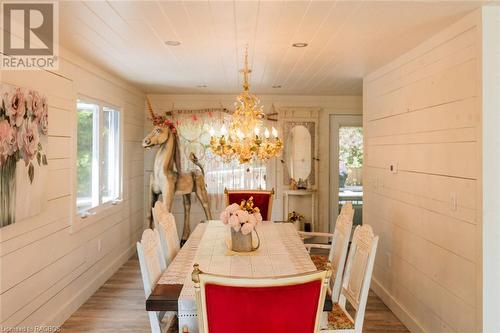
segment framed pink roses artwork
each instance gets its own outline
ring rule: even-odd
[[[35,90],[11,86],[12,85],[0,84],[0,91],[1,102],[0,109],[0,227],[6,226],[26,218],[39,214],[46,202],[46,195],[48,172],[48,164],[46,152],[48,137],[48,106],[47,97]]]

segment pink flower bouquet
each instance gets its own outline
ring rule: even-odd
[[[252,196],[247,200],[243,200],[240,205],[234,203],[226,207],[226,209],[221,213],[220,218],[223,223],[232,227],[234,231],[238,232],[239,230],[244,235],[250,234],[255,228],[262,220],[262,216],[258,207],[254,207],[253,198]]]
[[[36,91],[13,87],[7,91],[4,90],[1,95],[0,114],[0,168],[10,160],[15,164],[18,160],[23,160],[28,170],[29,179],[32,183],[34,176],[34,163],[38,163],[38,165],[47,165],[47,158],[40,141],[40,136],[47,135],[48,123],[48,107],[46,97],[41,95]]]

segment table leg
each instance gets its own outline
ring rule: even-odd
[[[179,327],[179,332],[183,332],[185,326],[186,327],[187,327],[189,333],[198,333],[199,331],[198,324],[198,320],[196,312],[184,312],[183,314],[179,315],[178,321]]]

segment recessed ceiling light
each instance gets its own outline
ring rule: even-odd
[[[272,85],[272,88],[282,88],[282,86],[280,85]]]
[[[165,44],[169,46],[178,46],[182,43],[180,41],[172,40],[169,40],[165,41]]]
[[[301,48],[309,46],[308,45],[308,43],[303,42],[299,42],[297,43],[293,43],[292,46],[297,48]]]
[[[202,88],[207,88],[207,85],[201,84],[202,85],[198,85],[195,87]]]

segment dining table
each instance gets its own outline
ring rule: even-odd
[[[257,225],[256,230],[260,243],[259,248],[251,252],[235,252],[230,250],[230,230],[228,226],[217,220],[211,220],[197,225],[186,242],[161,276],[146,301],[146,311],[173,311],[177,312],[180,333],[186,326],[190,333],[198,333],[198,322],[194,286],[191,277],[194,263],[199,264],[202,272],[237,277],[273,277],[310,272],[317,270],[294,224],[290,223],[277,223],[270,221],[264,221]],[[324,311],[330,311],[333,305],[328,296],[324,305]]]

